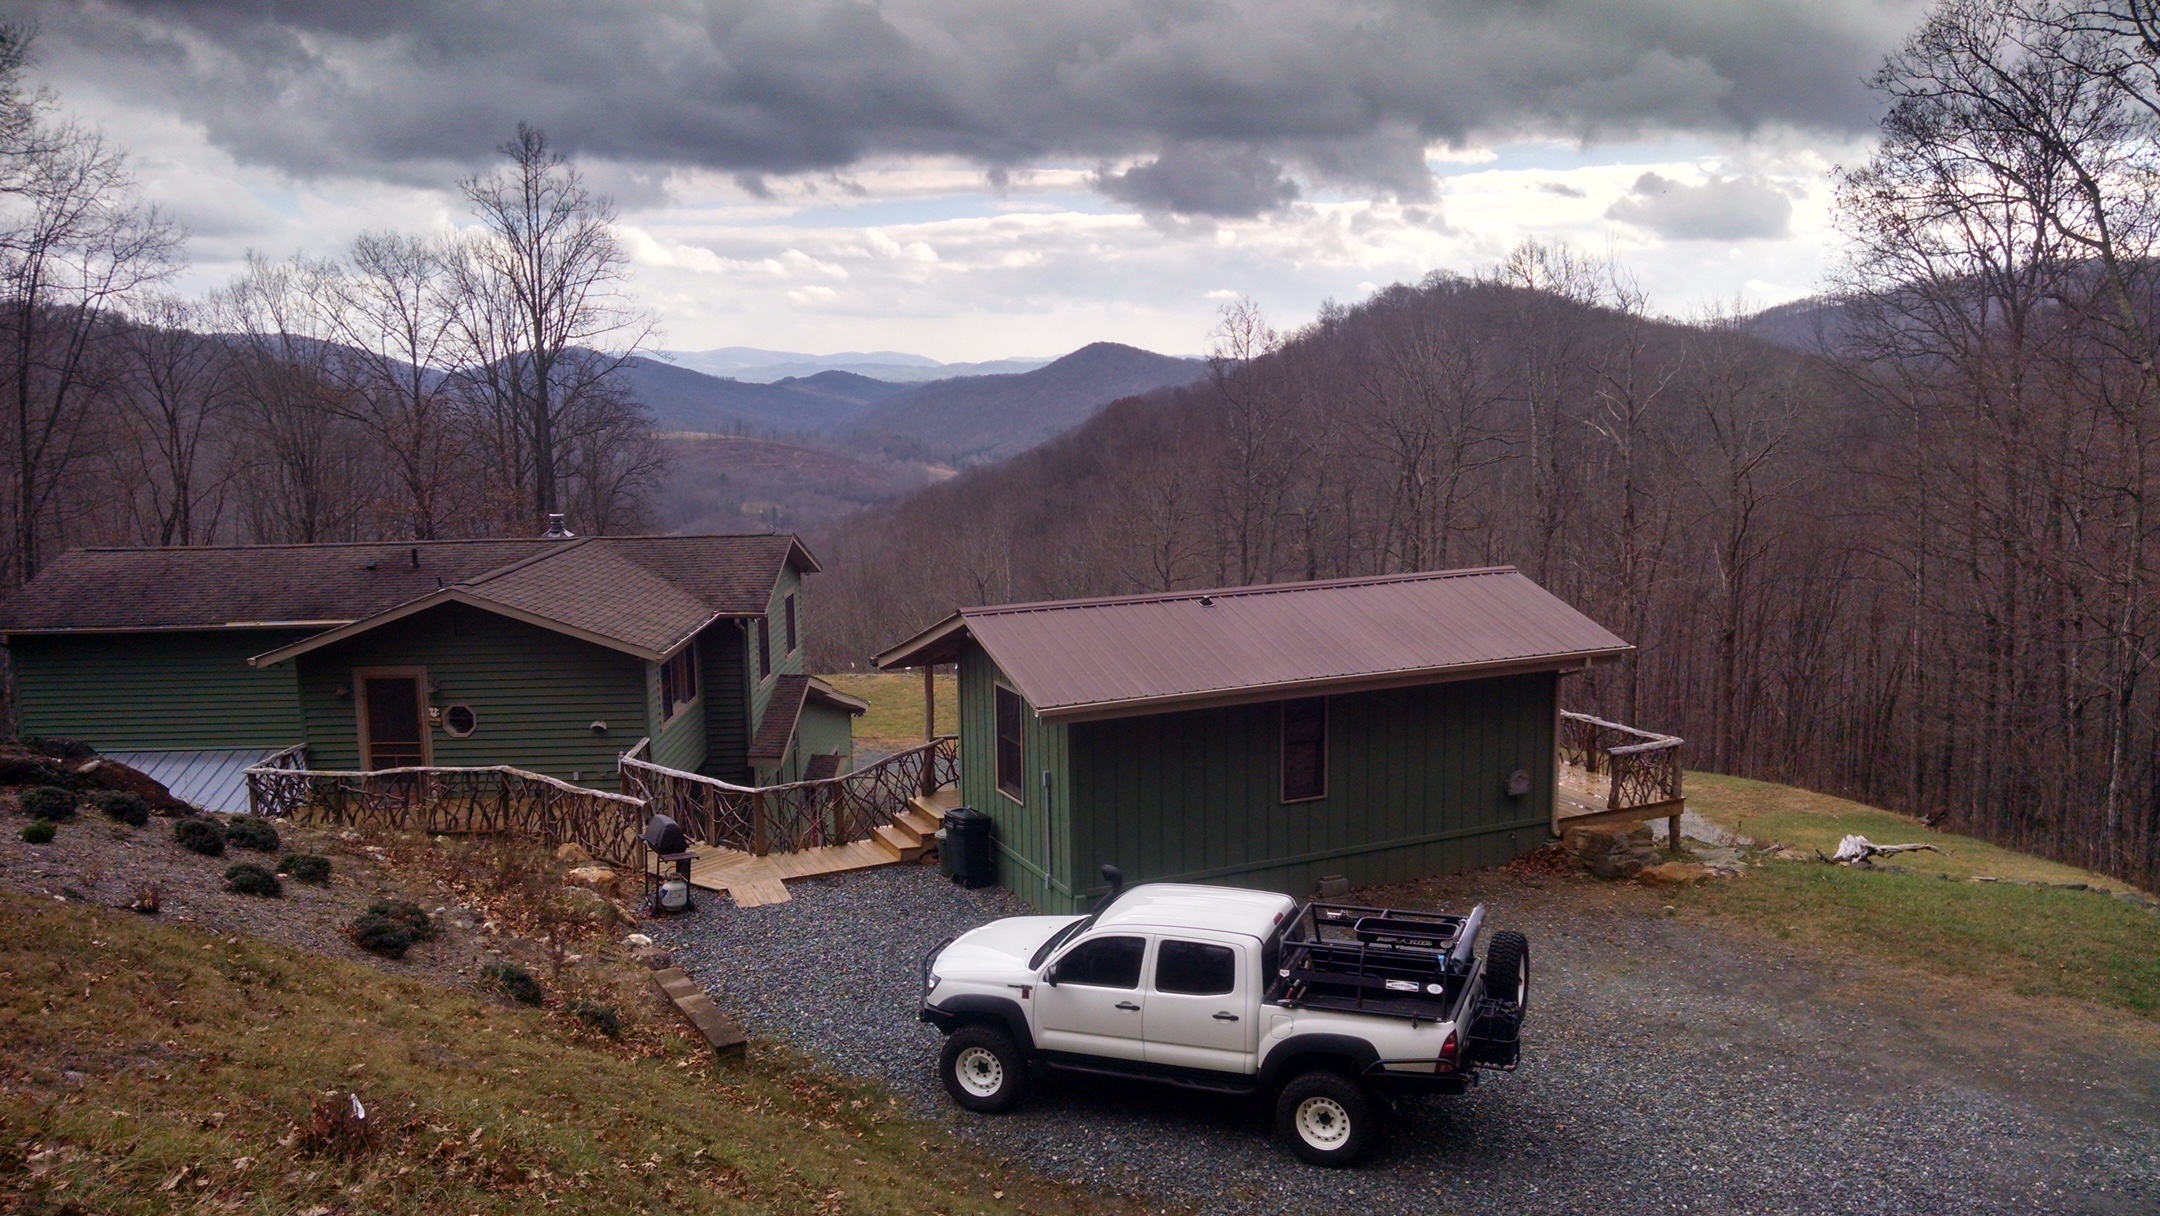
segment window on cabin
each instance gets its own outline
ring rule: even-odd
[[[1284,702],[1281,709],[1281,757],[1282,801],[1291,802],[1324,798],[1327,792],[1327,698],[1309,698]]]
[[[798,648],[797,604],[795,595],[789,594],[784,599],[784,617],[786,653],[793,654]]]
[[[769,617],[760,617],[757,622],[756,635],[758,666],[758,673],[761,680],[771,676],[770,636]]]
[[[661,673],[663,708],[663,721],[674,718],[684,706],[698,697],[696,646],[694,642],[663,663]]]
[[[1018,694],[1001,685],[995,688],[996,772],[998,789],[1013,801],[1024,803],[1023,701]]]

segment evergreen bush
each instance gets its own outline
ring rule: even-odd
[[[128,791],[103,790],[93,793],[90,798],[106,815],[115,820],[130,826],[139,827],[146,825],[151,812],[146,801],[138,795]]]
[[[219,825],[210,819],[199,817],[188,817],[176,821],[174,825],[174,838],[181,847],[205,856],[219,856],[224,852],[225,836]]]
[[[309,854],[287,854],[278,864],[278,871],[297,881],[318,885],[328,883],[332,870],[332,864],[327,858]]]
[[[22,832],[22,838],[29,844],[48,844],[55,838],[56,828],[52,821],[44,819],[37,819],[25,826]]]
[[[228,890],[241,894],[273,898],[282,896],[282,885],[276,875],[261,865],[254,863],[238,863],[228,868],[224,875]]]
[[[581,999],[571,1004],[570,1011],[585,1026],[611,1039],[621,1039],[622,1027],[619,1015],[612,1007],[592,1001]]]
[[[47,785],[31,789],[22,796],[22,809],[34,818],[58,822],[71,818],[76,814],[77,798],[73,793],[60,787]]]
[[[281,841],[276,828],[268,819],[244,814],[227,820],[222,824],[226,842],[231,845],[260,852],[273,853],[279,849]]]
[[[521,967],[513,963],[493,963],[482,969],[482,980],[485,985],[493,988],[520,1004],[537,1006],[545,1000],[545,992],[539,982]]]

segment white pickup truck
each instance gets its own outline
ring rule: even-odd
[[[1032,1067],[1145,1079],[1229,1094],[1275,1093],[1277,1133],[1303,1160],[1320,1165],[1350,1165],[1372,1144],[1394,1095],[1425,1092],[1460,1093],[1477,1083],[1480,1069],[1513,1069],[1528,986],[1528,941],[1519,933],[1495,932],[1482,953],[1475,948],[1485,918],[1482,904],[1465,916],[1295,901],[1280,894],[1210,886],[1157,884],[1122,890],[1114,867],[1104,868],[1113,890],[1092,915],[1005,918],[940,944],[923,960],[920,1017],[947,1034],[939,1065],[944,1087],[963,1108],[986,1112],[1005,1110],[1023,1098]]]

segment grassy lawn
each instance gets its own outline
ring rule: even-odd
[[[871,709],[855,722],[855,739],[890,752],[924,742],[922,680],[919,672],[898,673],[846,673],[820,676],[841,691],[869,702]],[[957,676],[942,674],[936,677],[938,734],[956,734],[959,726]]]
[[[0,896],[0,1211],[123,1213],[189,1210],[273,1213],[750,1212],[882,1213],[1097,1212],[1132,1210],[1125,1204],[1011,1173],[901,1112],[880,1092],[823,1079],[783,1052],[755,1047],[748,1064],[721,1065],[668,1025],[655,997],[643,1031],[610,1042],[560,1012],[517,1007],[246,939],[218,939],[119,912]],[[376,1129],[374,1146],[354,1153],[324,1146],[311,1135],[313,1103],[348,1090],[358,1092]]]
[[[2160,1015],[2160,915],[2100,893],[2127,889],[2125,884],[1958,835],[1930,831],[1911,819],[1848,801],[1775,784],[1692,772],[1687,778],[1690,809],[1758,840],[1829,853],[1845,833],[1861,834],[1878,844],[1927,841],[1950,851],[1948,856],[1920,852],[1892,859],[1911,873],[1860,870],[1808,861],[1768,861],[1741,880],[1708,884],[1676,895],[1687,908],[1704,915],[1731,916],[1775,934],[1944,975],[2004,985],[2018,994],[2065,996],[2152,1016]],[[2087,883],[2091,891],[2019,883]],[[1978,875],[2002,879],[1992,883],[1970,881]]]

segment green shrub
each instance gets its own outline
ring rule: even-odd
[[[327,858],[309,854],[288,854],[280,860],[277,868],[279,873],[286,875],[297,881],[319,885],[328,882],[333,867]]]
[[[148,803],[138,795],[127,791],[104,790],[93,793],[90,798],[106,815],[115,820],[130,826],[140,827],[147,824],[150,814]]]
[[[188,817],[176,821],[174,825],[174,838],[181,847],[205,856],[219,856],[224,852],[225,834],[216,822],[206,818]]]
[[[347,928],[347,935],[361,948],[386,957],[401,958],[414,942],[432,939],[437,933],[436,927],[425,911],[415,904],[399,900],[382,900],[374,903]]]
[[[260,852],[273,853],[279,849],[281,842],[276,828],[269,820],[249,815],[230,818],[223,823],[223,830],[226,842],[231,845]]]
[[[282,886],[277,876],[259,864],[251,863],[238,863],[228,868],[224,875],[228,890],[245,895],[274,898],[282,896]]]
[[[62,760],[75,761],[86,760],[96,757],[98,753],[86,743],[76,740],[23,735],[20,740],[23,746],[33,751]]]
[[[22,809],[33,818],[59,822],[71,818],[76,814],[77,798],[72,792],[55,786],[40,786],[27,791],[22,797]]]
[[[571,1014],[587,1027],[611,1039],[621,1039],[622,1025],[617,1011],[611,1007],[593,1001],[581,999],[572,1003],[569,1008]]]
[[[22,837],[28,844],[49,844],[56,836],[56,827],[52,821],[45,819],[36,819],[23,828]]]
[[[482,969],[481,977],[484,985],[495,989],[516,1002],[527,1005],[540,1005],[545,999],[544,989],[527,971],[513,963],[493,963]]]

